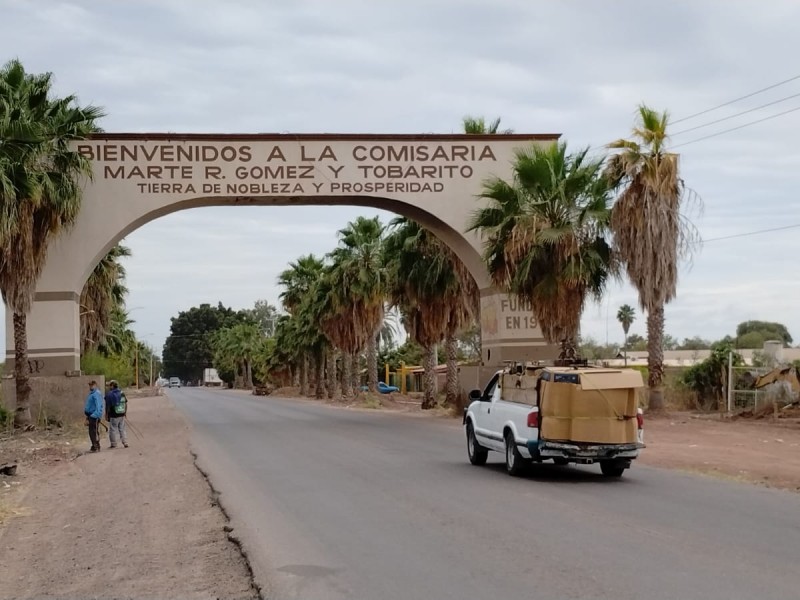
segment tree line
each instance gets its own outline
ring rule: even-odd
[[[640,306],[647,314],[650,408],[663,407],[664,306],[677,295],[678,263],[698,248],[699,237],[682,208],[695,198],[679,175],[677,155],[666,150],[668,116],[641,105],[632,137],[607,144],[611,154],[590,155],[588,149],[570,150],[565,142],[517,150],[511,179],[492,178],[482,186],[483,207],[475,210],[469,229],[478,233],[485,244],[483,257],[494,286],[528,302],[547,342],[560,345],[559,361],[568,362],[580,357],[580,320],[588,298],[601,299],[611,278],[627,277],[637,291]],[[448,365],[447,396],[451,401],[457,392],[454,344],[457,334],[473,325],[480,309],[475,283],[458,258],[433,235],[411,219],[399,216],[386,227],[376,219],[359,218],[339,232],[339,245],[324,257],[304,256],[293,262],[280,278],[282,303],[287,314],[278,320],[269,366],[291,372],[305,391],[309,372],[314,373],[315,395],[354,394],[358,387],[357,361],[363,353],[370,390],[377,384],[376,355],[377,333],[387,306],[398,309],[408,335],[424,349],[425,387],[423,407],[433,406],[437,346],[444,343]],[[488,125],[484,119],[465,118],[464,132],[501,134],[498,120]]]

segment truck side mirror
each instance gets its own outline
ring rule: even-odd
[[[476,389],[469,392],[469,399],[472,401],[480,401],[482,398],[482,392]]]

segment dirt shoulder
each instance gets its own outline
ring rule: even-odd
[[[189,427],[166,397],[131,398],[129,416],[144,439],[139,439],[128,429],[129,448],[108,449],[108,436],[102,442],[102,452],[72,459],[63,445],[57,452],[58,461],[20,463],[17,477],[4,479],[14,491],[2,499],[7,517],[0,527],[0,596],[18,598],[257,598],[245,560],[224,530],[228,521],[215,502],[210,487],[195,465],[189,450]],[[80,447],[83,451],[89,447],[88,436]]]
[[[789,490],[800,491],[800,427],[762,421],[723,421],[716,418],[694,418],[688,414],[675,414],[667,416],[647,419],[645,426],[645,441],[647,446],[639,459],[642,463],[661,467],[674,468],[741,480]]]

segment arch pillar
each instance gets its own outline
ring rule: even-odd
[[[547,343],[535,321],[531,308],[514,296],[492,287],[480,290],[482,352],[481,361],[484,366],[500,366],[506,361],[531,361],[553,359],[558,356],[558,347]]]
[[[74,372],[80,369],[80,342],[79,338],[80,306],[80,295],[73,291],[45,291],[37,292],[30,312],[27,317],[28,361],[28,371],[31,376],[56,376]],[[6,352],[5,361],[7,373],[14,373],[14,331],[11,311],[6,308]]]

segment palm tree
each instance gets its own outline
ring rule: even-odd
[[[27,314],[30,310],[37,282],[43,268],[49,244],[63,228],[71,226],[78,214],[81,201],[80,178],[91,175],[90,162],[70,147],[70,142],[84,138],[97,128],[94,122],[103,115],[97,107],[79,107],[74,96],[59,98],[52,96],[52,74],[35,75],[26,73],[20,61],[12,60],[0,69],[0,155],[0,290],[7,307],[12,313],[15,349],[16,425],[30,424],[29,394],[31,390],[26,370],[27,360]]]
[[[601,297],[608,277],[614,273],[613,257],[605,235],[609,216],[607,183],[601,172],[603,162],[587,159],[587,149],[568,155],[566,143],[517,151],[514,167],[514,179],[510,183],[496,178],[486,182],[482,196],[490,201],[489,205],[475,212],[469,230],[478,230],[485,239],[485,261],[494,284],[530,303],[537,321],[547,342],[561,344],[560,361],[569,361],[575,359],[581,315],[588,295]]]
[[[433,408],[436,399],[435,370],[437,362],[437,345],[445,339],[454,338],[455,333],[472,320],[477,313],[478,294],[474,281],[450,249],[417,222],[400,216],[390,223],[391,231],[385,242],[385,251],[391,303],[400,309],[403,323],[410,336],[426,350],[423,361],[425,386],[422,408]],[[448,351],[448,366],[455,374],[456,383],[453,395],[457,395],[457,371],[455,351]]]
[[[243,322],[218,331],[214,338],[213,346],[215,351],[214,361],[219,367],[231,369],[241,382],[241,386],[245,389],[253,389],[253,368],[254,362],[263,345],[264,333],[258,324],[251,322]]]
[[[617,315],[617,319],[622,326],[624,333],[624,363],[627,367],[627,351],[628,335],[630,327],[635,320],[635,309],[629,305],[625,304],[619,308]]]
[[[316,282],[322,275],[324,263],[321,259],[310,254],[301,257],[290,264],[288,269],[284,270],[278,277],[278,283],[284,288],[279,296],[286,311],[292,316],[296,316],[301,305],[307,298]],[[309,358],[306,348],[294,344],[295,352],[293,361],[294,385],[299,386],[303,395],[307,395]],[[296,321],[292,324],[297,327],[300,323]],[[294,333],[299,336],[299,330],[295,329]]]
[[[499,130],[501,119],[497,117],[494,121],[487,123],[484,117],[477,117],[467,116],[462,119],[463,129],[465,134],[510,134],[514,132],[511,129]]]
[[[124,306],[125,297],[128,291],[124,283],[126,273],[124,266],[120,263],[120,259],[131,256],[130,249],[118,244],[111,249],[95,268],[83,288],[80,300],[80,306],[81,354],[94,349],[104,344],[110,325],[113,308]]]
[[[384,302],[386,291],[386,280],[383,261],[383,241],[384,227],[378,218],[359,217],[339,231],[339,245],[330,255],[332,262],[331,276],[333,309],[343,326],[350,328],[349,334],[340,335],[342,343],[340,347],[354,357],[356,373],[360,370],[358,356],[366,346],[367,354],[368,388],[373,393],[377,392],[377,336],[384,319]],[[357,380],[354,376],[353,387],[357,387]]]
[[[633,131],[631,140],[619,139],[607,147],[620,151],[610,157],[606,171],[608,178],[619,193],[613,208],[610,223],[616,251],[631,282],[638,292],[640,306],[647,314],[649,408],[654,411],[663,408],[663,360],[664,306],[676,296],[679,261],[689,255],[699,239],[694,228],[682,215],[682,208],[685,204],[684,183],[680,177],[678,155],[666,151],[668,116],[641,105],[639,109],[639,121]]]

